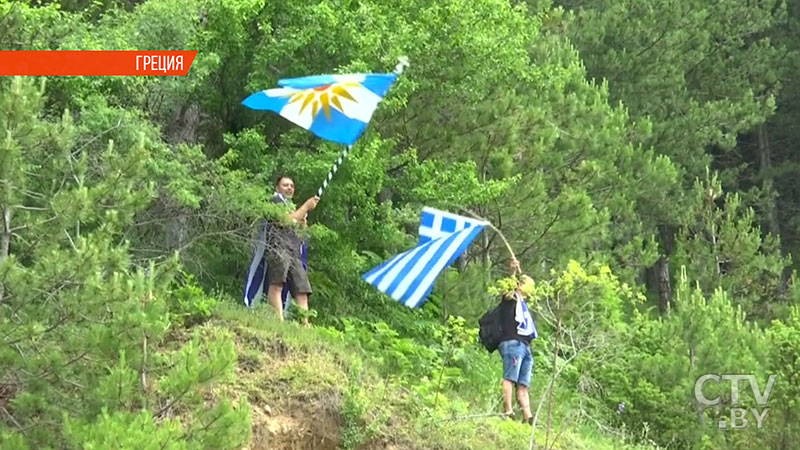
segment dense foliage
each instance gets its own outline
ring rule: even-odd
[[[347,363],[347,372],[288,362],[276,370],[294,394],[292,378],[339,386],[342,448],[368,447],[390,437],[413,447],[427,432],[436,448],[471,448],[486,438],[504,448],[527,448],[529,427],[497,422],[488,430],[449,420],[499,410],[499,359],[475,345],[477,319],[494,301],[492,286],[508,273],[508,250],[494,232],[488,230],[441,278],[425,307],[409,311],[360,280],[365,271],[414,244],[421,206],[477,213],[502,230],[526,272],[536,280],[532,301],[541,338],[534,341],[535,370],[532,391],[537,445],[546,448],[634,446],[704,449],[798,448],[800,328],[800,289],[795,280],[800,223],[795,136],[800,87],[794,76],[800,67],[799,2],[607,1],[377,0],[185,0],[28,2],[0,0],[0,50],[198,50],[188,77],[0,78],[0,445],[4,448],[242,448],[253,441],[255,408],[271,391],[263,386],[239,392],[250,361],[260,361],[258,337],[279,340],[293,324],[276,328],[264,307],[246,313],[239,299],[257,222],[280,212],[269,200],[275,175],[288,173],[297,181],[299,202],[312,195],[341,150],[274,115],[242,108],[240,101],[252,92],[275,86],[278,79],[311,74],[390,71],[402,54],[411,62],[311,215],[309,256],[314,329],[289,346],[316,338]],[[753,374],[763,388],[770,373],[777,376],[763,428],[720,429],[738,407],[757,407],[754,395],[741,383],[738,406],[725,383],[706,384],[706,396],[720,395],[720,404],[704,410],[694,396],[696,379],[705,374]],[[393,407],[407,412],[406,430],[391,432]],[[383,392],[360,377],[385,379]],[[268,331],[241,330],[235,321]],[[408,395],[386,400],[388,389]],[[331,372],[312,378],[309,367]]]

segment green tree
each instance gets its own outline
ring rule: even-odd
[[[654,319],[643,313],[634,314],[631,337],[624,358],[625,362],[616,367],[611,367],[601,379],[606,382],[607,392],[617,399],[627,402],[624,422],[636,429],[647,425],[652,431],[651,437],[660,445],[681,448],[749,448],[769,442],[770,436],[759,432],[754,426],[739,433],[725,433],[718,429],[719,419],[730,416],[731,401],[729,386],[722,383],[706,385],[704,391],[707,398],[721,397],[719,408],[705,409],[694,397],[695,383],[700,376],[707,374],[763,374],[767,365],[768,343],[763,331],[757,326],[746,321],[743,309],[735,304],[725,291],[718,289],[708,297],[698,287],[692,287],[688,273],[683,268],[676,291],[676,306],[667,315]],[[755,402],[748,390],[742,389],[742,407],[756,407]]]
[[[540,337],[532,343],[537,375],[544,387],[538,401],[533,401],[534,425],[540,424],[545,430],[545,447],[552,446],[563,432],[556,424],[574,421],[581,423],[610,423],[615,404],[610,407],[602,393],[605,389],[603,375],[613,370],[624,370],[624,356],[617,351],[630,337],[629,325],[623,320],[626,311],[637,307],[642,298],[612,274],[608,266],[595,265],[586,269],[575,261],[570,261],[563,270],[551,272],[551,278],[536,283],[530,301]]]
[[[768,371],[765,373],[776,376],[773,393],[769,398],[770,415],[765,427],[772,437],[771,448],[780,449],[791,449],[797,438],[797,430],[789,424],[795,423],[800,412],[800,405],[797,400],[800,396],[800,379],[795,368],[800,360],[800,311],[795,307],[787,319],[776,321],[767,330],[768,341],[770,346]]]
[[[568,34],[580,51],[590,78],[608,80],[611,100],[624,102],[634,121],[648,119],[652,124],[652,134],[630,134],[633,141],[669,157],[678,166],[682,185],[689,188],[695,178],[702,178],[705,167],[711,165],[712,155],[734,151],[739,135],[762,123],[773,113],[778,72],[784,53],[782,46],[771,41],[765,34],[786,19],[786,10],[783,3],[776,1],[749,3],[725,0],[712,4],[695,0],[643,2],[593,2],[571,1],[562,3],[570,12]],[[658,236],[660,258],[651,272],[663,311],[667,309],[671,297],[669,259],[672,253],[675,230],[683,224],[683,205],[692,202],[678,194],[647,204],[648,209],[642,212],[648,219],[645,227]]]
[[[716,174],[707,173],[703,182],[698,179],[692,192],[692,203],[687,206],[693,215],[679,232],[676,241],[673,263],[686,267],[691,281],[696,281],[706,295],[711,295],[719,286],[732,296],[732,301],[742,306],[750,319],[764,319],[769,320],[781,311],[781,304],[786,301],[782,279],[783,270],[790,265],[790,259],[782,256],[777,238],[769,235],[764,239],[752,208],[744,208],[738,194],[724,193]]]
[[[800,230],[798,226],[796,201],[798,190],[796,173],[798,169],[796,146],[797,134],[794,124],[800,107],[798,87],[793,75],[800,69],[800,21],[800,3],[793,1],[785,2],[788,19],[769,31],[769,38],[784,49],[781,64],[775,68],[778,90],[775,113],[768,121],[740,139],[737,151],[721,155],[719,166],[725,169],[728,175],[724,178],[726,185],[735,189],[752,191],[753,203],[763,228],[774,236],[780,236],[784,254],[796,252]],[[793,261],[795,269],[798,261]]]
[[[212,447],[235,448],[247,440],[249,427],[247,403],[233,407],[226,400],[208,409],[200,395],[205,387],[230,375],[236,355],[229,335],[202,336],[199,329],[191,343],[179,347],[163,345],[170,327],[169,300],[173,287],[174,259],[158,265],[133,265],[124,233],[136,215],[151,203],[157,190],[158,177],[150,169],[159,163],[159,156],[144,138],[117,146],[113,141],[93,146],[101,130],[92,127],[99,111],[79,111],[77,123],[67,110],[58,121],[42,116],[43,86],[18,77],[0,83],[0,126],[5,132],[0,160],[0,207],[5,213],[4,253],[0,262],[3,297],[0,309],[0,381],[3,391],[1,433],[21,432],[31,448],[54,446],[66,440],[103,446],[125,435],[145,448],[182,439],[186,448]],[[182,423],[159,420],[180,410],[188,419]],[[125,129],[137,130],[139,124],[134,121],[119,125]],[[154,433],[127,434],[142,426]]]

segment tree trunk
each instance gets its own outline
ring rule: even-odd
[[[777,213],[777,209],[773,195],[773,176],[771,172],[772,163],[771,162],[771,153],[766,128],[762,123],[758,130],[758,146],[760,161],[760,173],[762,180],[762,186],[765,193],[768,197],[766,205],[767,227],[768,232],[777,238],[780,233],[780,228]]]
[[[197,143],[199,139],[199,131],[204,117],[200,105],[192,103],[183,105],[174,112],[172,121],[168,126],[166,131],[167,141],[173,144],[184,143],[192,145]]]
[[[659,307],[662,314],[668,313],[670,309],[671,297],[672,293],[671,290],[669,266],[669,255],[661,255],[656,264],[655,274],[658,282],[659,300]]]
[[[189,215],[190,213],[188,209],[179,205],[174,200],[168,199],[165,202],[167,212],[170,216],[165,225],[165,232],[164,236],[166,251],[171,252],[177,250],[181,252],[181,259],[183,259],[183,253],[184,247],[189,241],[189,234],[190,230]]]
[[[714,280],[717,284],[721,282],[721,277],[722,273],[721,269],[720,248],[719,238],[717,230],[716,224],[712,222],[711,225],[711,240],[713,251],[715,266],[715,272],[716,276],[715,280]]]
[[[10,222],[11,222],[11,207],[3,207],[3,230],[2,235],[0,239],[0,262],[6,259],[9,253],[11,230]]]
[[[659,295],[659,307],[662,314],[666,314],[670,310],[672,294],[670,276],[670,270],[669,266],[670,256],[673,250],[674,236],[674,232],[669,226],[659,226],[659,234],[662,252],[656,264],[655,273]]]
[[[9,252],[11,233],[11,213],[12,211],[10,206],[5,206],[3,209],[3,225],[2,234],[0,234],[0,263],[4,262],[8,256]],[[0,281],[0,305],[4,301],[5,288],[4,284]]]
[[[382,205],[388,202],[392,199],[393,195],[393,193],[391,189],[387,187],[385,187],[379,192],[378,197],[378,203]]]

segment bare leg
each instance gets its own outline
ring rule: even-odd
[[[296,296],[296,300],[299,307],[304,310],[308,312],[308,294],[297,294]],[[306,326],[310,326],[309,321],[308,323],[308,318],[304,318],[304,325]]]
[[[307,311],[308,311],[308,295],[306,294],[297,294],[296,299],[298,306],[303,309]]]
[[[519,404],[523,411],[523,415],[525,420],[531,419],[532,415],[530,407],[529,392],[528,386],[521,385],[517,385],[517,399]]]
[[[268,288],[268,296],[269,302],[275,311],[280,321],[284,321],[283,316],[282,293],[283,288],[282,284],[270,284]]]
[[[513,413],[512,402],[513,382],[503,379],[502,385],[505,409],[505,413],[509,415]]]

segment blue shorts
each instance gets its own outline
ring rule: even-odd
[[[529,346],[517,340],[508,340],[499,343],[499,351],[503,361],[503,378],[520,385],[530,386],[531,377],[533,365],[533,358]]]

